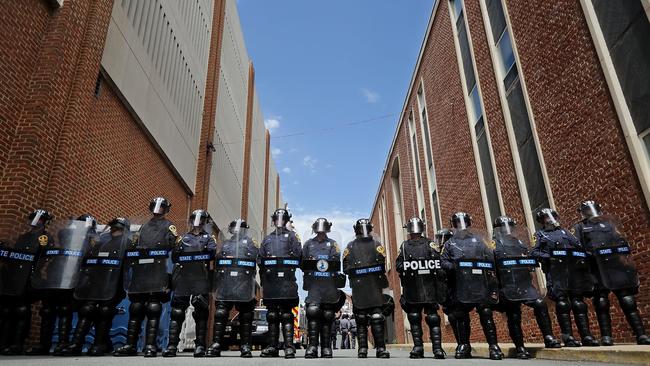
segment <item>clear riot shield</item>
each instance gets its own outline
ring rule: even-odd
[[[545,297],[546,293],[546,289],[543,285],[543,274],[537,260],[529,256],[532,249],[529,238],[530,234],[526,227],[520,225],[514,227],[510,226],[500,227],[494,229],[494,249],[500,286],[502,296],[511,301],[527,301]]]
[[[297,243],[292,241],[292,232],[285,228],[272,228],[264,239],[260,249],[260,274],[262,289],[262,295],[265,300],[289,300],[298,298],[298,289],[296,276],[296,272],[299,268],[300,264],[300,256],[302,249],[299,242]]]
[[[161,220],[150,220],[141,224],[144,220],[136,220],[131,224],[132,234],[131,242],[125,253],[124,274],[124,289],[130,294],[165,292],[170,290],[170,280],[172,267],[171,256],[171,247],[167,247],[165,240],[169,227],[169,222]]]
[[[172,261],[174,264],[172,275],[172,288],[175,295],[180,296],[198,295],[210,293],[212,286],[212,263],[215,254],[216,244],[211,235],[206,232],[198,235],[198,238],[191,238],[192,234],[182,235],[177,245],[172,251]]]
[[[553,287],[559,290],[573,291],[582,293],[592,291],[594,287],[593,279],[591,273],[588,255],[583,249],[569,248],[558,242],[555,247],[550,249],[550,276],[552,281]]]
[[[496,272],[493,249],[488,246],[485,233],[477,229],[469,228],[464,230],[460,230],[454,233],[454,236],[450,239],[451,243],[460,254],[460,257],[456,259],[456,268],[455,272],[456,288],[456,298],[458,302],[474,304],[480,303],[487,304],[495,304],[498,300],[498,280]]]
[[[438,246],[432,241],[423,238],[419,241],[410,243],[405,242],[400,249],[404,259],[403,266],[403,270],[400,276],[402,287],[402,293],[407,303],[412,304],[422,304],[441,303],[445,301],[447,292],[446,277],[445,273],[441,266]]]
[[[114,299],[122,285],[122,277],[125,252],[131,241],[131,236],[128,229],[110,232],[112,230],[108,227],[100,234],[99,239],[94,245],[90,247],[81,265],[79,282],[75,289],[74,294],[75,299],[80,300],[88,300],[101,301]]]
[[[83,257],[91,242],[96,240],[96,235],[91,229],[90,225],[85,221],[70,220],[53,225],[59,229],[54,243],[50,243],[44,247],[36,265],[31,280],[32,287],[36,289],[73,289],[77,284],[80,275],[79,270],[83,261]]]
[[[631,250],[629,244],[621,235],[618,229],[620,226],[618,218],[610,216],[597,216],[599,217],[589,219],[590,230],[583,230],[581,239],[586,246],[592,250],[600,281],[603,287],[612,290],[631,288],[639,286],[639,281],[637,271],[631,255]]]
[[[384,306],[385,302],[383,295],[383,289],[389,286],[385,273],[385,248],[375,236],[370,238],[357,238],[349,244],[344,252],[344,256],[347,263],[346,273],[349,277],[350,285],[352,289],[353,304],[355,308],[364,309]]]
[[[255,230],[236,224],[234,227],[229,227],[222,238],[218,240],[216,252],[213,288],[214,300],[228,302],[249,302],[255,299],[257,264],[257,260],[259,249],[259,244],[253,239],[258,235]]]
[[[13,296],[20,296],[24,295],[27,288],[32,270],[36,262],[37,256],[39,249],[39,238],[44,235],[40,233],[28,232],[19,237],[12,247],[8,243],[0,244],[0,295]]]
[[[345,276],[341,271],[341,254],[342,250],[341,245],[342,236],[340,232],[336,231],[331,231],[327,233],[318,234],[310,230],[303,234],[302,270],[304,274],[303,281],[303,290],[307,291],[306,303],[321,304],[334,304],[338,302],[339,298],[339,288],[345,287]]]

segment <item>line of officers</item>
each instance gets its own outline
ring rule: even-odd
[[[162,304],[171,300],[169,340],[162,356],[175,357],[186,312],[191,304],[196,325],[195,357],[220,357],[230,311],[234,308],[239,312],[239,333],[241,357],[252,357],[251,349],[257,272],[259,267],[263,301],[268,310],[268,341],[261,357],[295,357],[293,307],[298,305],[297,269],[304,271],[303,288],[307,292],[306,305],[308,344],[304,358],[332,358],[331,326],[346,297],[341,290],[349,279],[352,290],[353,310],[357,324],[358,358],[368,357],[368,327],[373,336],[376,358],[389,358],[384,335],[385,318],[394,314],[394,300],[384,293],[387,287],[385,247],[374,237],[369,219],[358,219],[354,226],[355,237],[341,253],[332,224],[325,218],[316,219],[303,246],[295,232],[286,227],[292,217],[286,209],[277,209],[271,217],[275,228],[257,245],[251,228],[240,218],[229,223],[227,239],[219,240],[211,233],[211,217],[203,210],[196,210],[189,216],[190,232],[179,236],[174,225],[165,218],[172,204],[162,196],[150,200],[151,219],[133,233],[126,218],[111,219],[105,231],[98,234],[94,217],[85,214],[59,228],[56,239],[48,233],[51,214],[40,208],[29,215],[30,230],[19,237],[13,246],[0,246],[0,351],[6,355],[21,354],[30,328],[31,303],[41,301],[40,342],[26,354],[80,356],[90,329],[95,328],[94,341],[86,354],[100,356],[112,351],[115,356],[136,356],[143,322],[145,331],[143,351],[145,357],[156,357]],[[608,296],[613,291],[640,345],[650,343],[635,301],[639,283],[627,241],[616,230],[616,220],[602,214],[599,204],[588,200],[579,205],[583,218],[570,232],[561,227],[556,211],[544,208],[535,215],[541,226],[530,243],[526,229],[504,215],[495,221],[492,242],[472,226],[470,215],[459,211],[451,217],[452,230],[439,230],[433,241],[424,236],[424,222],[413,217],[405,226],[410,237],[401,246],[395,263],[402,283],[401,306],[408,316],[414,345],[410,358],[424,358],[422,315],[429,328],[434,358],[446,358],[442,346],[439,307],[447,314],[458,344],[455,358],[471,358],[469,312],[476,308],[488,343],[491,359],[503,359],[493,318],[493,310],[507,313],[509,334],[516,346],[516,357],[523,359],[531,357],[524,345],[521,324],[521,304],[532,307],[547,348],[613,345]],[[126,344],[113,351],[110,330],[117,306],[127,294],[130,302]],[[585,297],[593,297],[601,333],[600,343],[590,334]],[[546,291],[554,302],[562,340],[555,339],[545,299]],[[206,345],[210,294],[215,302],[213,344]],[[572,336],[571,311],[574,317],[581,341]],[[58,325],[58,341],[52,351],[54,327]],[[78,321],[72,330],[72,315],[78,312]],[[547,281],[544,287],[540,263]]]

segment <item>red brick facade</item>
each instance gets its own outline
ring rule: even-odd
[[[650,265],[646,265],[650,257],[650,215],[594,45],[579,0],[569,0],[532,5],[524,2],[504,1],[512,27],[512,33],[528,95],[555,206],[566,227],[580,219],[575,207],[587,197],[599,201],[608,212],[622,218],[622,231],[632,244],[641,282],[638,303],[648,327],[650,323]],[[426,162],[416,96],[422,82],[424,86],[442,222],[446,227],[453,212],[466,211],[472,214],[475,226],[485,229],[484,213],[466,109],[448,1],[442,0],[436,6],[401,117],[401,121],[392,146],[372,214],[375,227],[385,226],[385,243],[393,254],[399,249],[396,230],[402,230],[403,222],[394,221],[393,173],[399,165],[404,220],[418,215],[416,182],[413,170],[408,124],[409,112],[414,111],[427,222],[433,222],[426,170]],[[466,15],[494,160],[505,212],[520,222],[526,222],[521,196],[506,128],[503,108],[490,52],[491,35],[487,35],[479,1],[465,1]],[[635,340],[616,301],[612,296],[612,313],[615,341],[627,342]],[[524,330],[527,341],[542,341],[531,309],[524,308]],[[396,342],[405,342],[404,315],[399,310],[395,315]],[[505,315],[495,314],[500,340],[509,341]],[[472,315],[472,341],[484,341],[477,315]],[[399,277],[391,269],[389,279],[397,301],[400,295]],[[443,327],[443,342],[455,342],[449,325]],[[592,330],[598,335],[598,326],[592,309],[590,316]],[[381,217],[382,207],[386,212],[386,224]]]

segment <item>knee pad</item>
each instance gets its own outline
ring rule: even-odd
[[[162,304],[159,302],[148,302],[146,305],[146,313],[147,317],[158,317],[161,315],[162,311]]]
[[[440,325],[441,320],[439,315],[436,313],[430,313],[426,315],[425,320],[425,321],[429,327],[435,327],[433,326],[439,327]]]
[[[322,317],[323,313],[322,309],[318,305],[314,304],[309,304],[307,307],[306,312],[307,318],[312,319],[318,319]]]
[[[371,322],[377,323],[378,322],[383,322],[385,319],[384,315],[381,313],[373,313],[370,317]]]
[[[609,311],[610,305],[609,299],[607,294],[597,294],[593,299],[593,303],[594,307],[597,312],[605,311]]]
[[[129,307],[129,313],[131,317],[141,318],[144,317],[145,312],[145,308],[144,303],[140,302],[132,302]]]
[[[215,310],[215,318],[218,319],[224,320],[228,318],[228,315],[229,313],[226,307],[222,305],[218,305]]]
[[[80,307],[78,312],[80,317],[84,317],[87,318],[91,316],[95,311],[97,309],[96,304],[87,302],[88,303],[85,303]]]
[[[46,317],[44,318],[50,317],[55,315],[55,310],[53,306],[49,304],[43,304],[39,312],[39,313],[42,318]]]
[[[109,318],[114,316],[116,312],[116,310],[114,306],[108,305],[100,305],[98,308],[98,312],[101,318]]]
[[[480,317],[483,318],[489,318],[493,317],[493,311],[490,307],[484,306],[486,307],[481,307],[477,309],[478,312]]]
[[[293,317],[294,319],[293,313],[289,312],[283,312],[281,315],[282,322],[285,323],[293,322]]]
[[[571,309],[571,305],[569,303],[566,299],[561,299],[556,302],[556,312],[561,314],[565,314],[569,313]]]
[[[413,324],[414,323],[419,324],[421,321],[421,314],[418,312],[411,312],[407,314],[408,321]]]
[[[185,311],[181,308],[176,307],[172,307],[170,315],[170,318],[177,321],[182,320],[184,320],[185,316]]]
[[[335,313],[334,310],[330,309],[327,309],[323,310],[323,319],[328,322],[329,322],[333,321],[335,317]]]
[[[627,314],[628,313],[637,311],[637,304],[635,298],[636,297],[632,295],[628,295],[619,298],[619,302],[622,310]]]
[[[543,299],[539,298],[530,303],[530,305],[534,310],[538,311],[543,310],[547,307],[546,303]]]
[[[574,312],[579,314],[583,314],[587,312],[587,305],[580,299],[574,299],[572,302],[571,306]]]
[[[278,312],[276,311],[269,311],[267,314],[267,322],[271,324],[276,323],[278,323],[280,319],[279,320]]]
[[[29,306],[25,305],[20,305],[16,307],[15,306],[14,311],[15,315],[19,317],[23,317],[29,315],[31,311],[31,309]]]
[[[363,313],[355,313],[355,318],[357,322],[358,326],[359,324],[363,325],[367,325],[368,321],[368,317],[367,314]]]

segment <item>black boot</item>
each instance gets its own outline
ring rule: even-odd
[[[589,324],[586,304],[581,300],[575,299],[572,303],[572,307],[576,324],[581,338],[581,342],[583,346],[594,347],[599,346],[598,342],[592,335],[589,328]]]
[[[472,358],[471,352],[470,337],[470,331],[471,333],[469,314],[463,311],[455,312],[454,317],[456,320],[456,327],[458,338],[458,345],[455,351],[455,359],[467,359]]]
[[[489,345],[489,358],[492,360],[502,360],[505,356],[498,345],[497,334],[496,328],[493,317],[492,310],[488,307],[484,307],[479,310],[479,314],[481,323],[487,342]]]
[[[619,296],[619,303],[624,313],[626,318],[636,337],[638,345],[650,345],[650,337],[647,337],[643,322],[638,310],[635,298],[633,295],[627,295],[625,296]]]
[[[240,346],[240,357],[245,358],[252,358],[252,330],[253,312],[248,311],[250,312],[240,313],[240,337],[241,341]]]
[[[293,325],[294,318],[293,313],[290,312],[286,313],[282,313],[282,323],[284,342],[284,349],[285,359],[290,359],[295,358],[295,349],[293,344],[294,328],[294,323]]]
[[[178,348],[178,344],[180,341],[180,334],[185,317],[185,310],[181,307],[172,307],[171,310],[169,326],[169,335],[167,348],[163,351],[162,356],[165,357],[176,357]],[[157,334],[157,327],[156,332]]]
[[[213,329],[213,337],[212,344],[207,348],[205,356],[208,357],[220,357],[225,333],[226,325],[228,318],[228,314],[229,312],[227,308],[218,303],[215,310]],[[270,324],[269,327],[270,330]]]
[[[430,337],[432,344],[432,348],[433,354],[435,359],[446,359],[446,354],[442,346],[442,339],[440,323],[440,318],[437,312],[432,312],[426,315],[425,320],[429,328]]]
[[[19,355],[23,354],[23,348],[26,337],[29,333],[31,321],[31,307],[25,304],[20,304],[13,308],[13,314],[4,320],[6,321],[2,330],[3,334],[7,336],[8,345],[1,350],[1,355]],[[13,337],[9,336],[12,333]]]
[[[123,356],[137,356],[137,345],[140,334],[142,324],[145,314],[145,302],[135,301],[129,305],[129,318],[127,330],[126,344],[124,346],[120,347],[114,351],[113,355],[118,357]]]
[[[192,315],[195,321],[195,329],[196,337],[194,342],[195,344],[195,349],[192,357],[199,358],[204,357],[206,353],[207,324],[208,320],[208,313],[204,311],[199,311],[195,310]]]
[[[525,347],[524,344],[523,333],[521,327],[521,312],[517,311],[510,311],[506,313],[507,317],[507,323],[510,337],[515,345],[515,357],[519,359],[527,359],[531,358],[531,355]]]
[[[422,341],[423,334],[421,322],[421,316],[420,312],[409,312],[407,315],[408,319],[411,329],[411,334],[413,341],[414,346],[409,355],[409,358],[414,359],[419,359],[424,358],[424,354],[423,339]]]
[[[367,358],[368,348],[368,315],[364,314],[355,314],[355,318],[357,322],[358,352],[358,358]]]
[[[333,358],[333,352],[331,346],[331,325],[335,315],[333,310],[326,309],[323,313],[323,320],[322,324],[320,328],[321,342],[321,358]]]
[[[62,355],[65,356],[79,356],[82,354],[82,350],[85,343],[85,338],[89,331],[92,324],[92,320],[89,316],[91,314],[84,314],[82,317],[82,310],[79,311],[80,315],[77,322],[75,330],[73,335],[72,340],[69,346],[63,350]]]
[[[600,331],[601,339],[601,344],[604,346],[613,346],[614,344],[612,336],[611,318],[610,311],[610,305],[609,298],[607,293],[597,293],[592,300],[595,310]]]
[[[267,313],[268,331],[268,343],[266,348],[261,351],[261,357],[279,357],[279,351],[277,347],[279,340],[279,316],[278,312],[274,311],[270,311]]]
[[[42,304],[40,312],[41,319],[39,344],[35,346],[29,351],[26,354],[30,356],[37,356],[48,355],[52,344],[52,336],[55,324],[55,314],[53,306],[46,304]]]
[[[385,346],[384,329],[384,321],[385,319],[383,315],[375,313],[371,315],[370,321],[371,329],[376,350],[376,358],[386,359],[390,358],[390,353],[386,350]]]
[[[308,345],[305,352],[305,358],[308,359],[318,358],[318,350],[319,342],[320,328],[319,330],[320,322],[316,319],[309,319],[308,322],[308,328],[307,332],[308,336]],[[329,338],[329,334],[327,337]]]
[[[146,311],[147,319],[145,330],[145,340],[144,357],[152,358],[157,356],[157,338],[159,327],[159,322],[162,311],[162,304],[157,301],[147,303]]]
[[[94,357],[102,356],[106,353],[112,351],[112,344],[110,336],[110,331],[113,318],[116,313],[115,305],[112,303],[99,304],[98,313],[95,323],[95,339],[93,344],[86,355],[91,356],[96,356]]]
[[[58,341],[53,351],[53,356],[62,356],[64,350],[68,347],[70,339],[70,333],[72,326],[72,309],[71,305],[64,305],[59,307],[58,316]]]
[[[553,334],[552,325],[546,302],[541,299],[536,299],[532,305],[533,309],[536,320],[544,339],[545,348],[561,348],[561,342],[555,338]]]
[[[571,306],[567,300],[561,299],[556,302],[556,314],[557,318],[561,331],[561,337],[565,347],[581,347],[581,343],[574,338],[572,332],[572,327],[570,311],[571,310]]]

